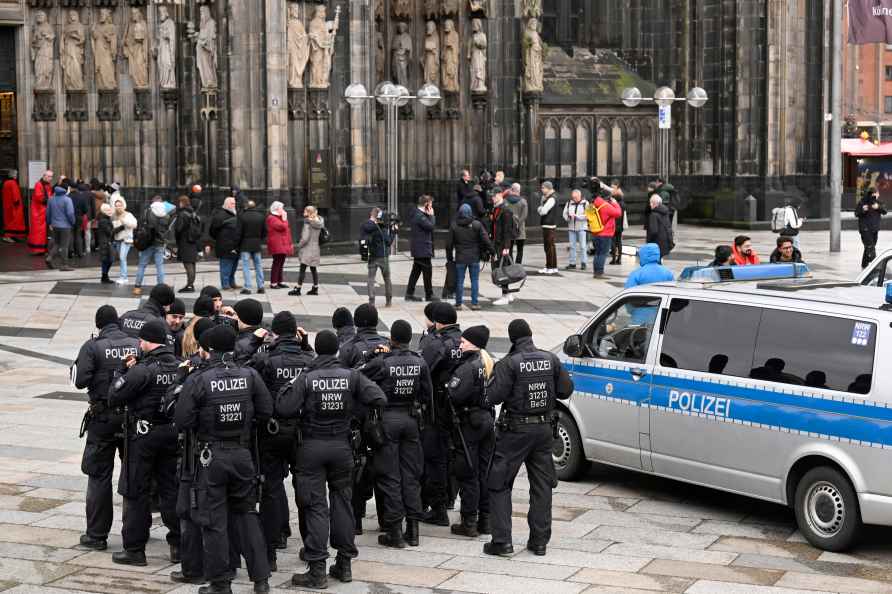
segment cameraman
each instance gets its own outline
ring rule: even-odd
[[[858,229],[864,249],[861,263],[862,269],[867,267],[876,256],[875,248],[878,241],[878,234],[880,229],[881,219],[887,212],[883,204],[879,202],[879,191],[875,188],[871,188],[865,192],[855,209],[855,214],[858,219]]]
[[[417,208],[413,209],[409,217],[410,229],[410,250],[413,261],[405,297],[406,301],[421,301],[414,294],[419,276],[423,276],[426,301],[434,301],[432,282],[432,259],[434,255],[433,233],[435,228],[435,217],[432,203],[434,198],[429,195],[422,195],[418,200]]]
[[[361,230],[361,239],[365,241],[368,248],[368,272],[367,291],[370,305],[375,305],[375,281],[378,267],[380,268],[385,284],[386,307],[391,307],[392,301],[392,287],[389,263],[389,250],[393,240],[393,233],[398,230],[398,224],[385,219],[383,210],[376,207],[371,210],[369,220],[363,223]]]

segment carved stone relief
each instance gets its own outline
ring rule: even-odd
[[[34,73],[33,89],[38,90],[51,90],[53,84],[54,58],[53,47],[54,49],[55,32],[49,23],[46,12],[38,10],[35,14],[35,22],[31,34],[31,58],[33,63]]]
[[[421,61],[423,68],[423,76],[424,82],[440,87],[440,42],[435,21],[428,21],[426,24],[426,33],[424,43],[424,53]]]
[[[145,16],[142,9],[133,7],[130,12],[130,19],[123,46],[124,54],[128,60],[129,72],[134,88],[139,89],[149,88],[148,49],[148,31]]]
[[[459,67],[460,43],[458,34],[451,19],[447,19],[443,25],[443,43],[441,64],[442,90],[448,93],[457,93],[459,90]]]
[[[169,14],[167,7],[161,5],[158,9],[158,33],[156,47],[156,53],[158,80],[161,89],[176,89],[176,26]]]
[[[487,92],[486,78],[487,74],[487,38],[483,30],[482,20],[476,18],[472,20],[472,36],[468,56],[470,64],[470,89],[472,93],[483,94]]]
[[[538,31],[538,19],[531,18],[527,21],[523,39],[524,88],[525,93],[540,93],[544,91],[543,70],[543,43]]]
[[[218,89],[217,66],[217,36],[216,23],[211,13],[209,5],[201,5],[200,10],[200,26],[196,40],[196,59],[202,90]]]
[[[304,74],[309,58],[309,42],[306,30],[300,18],[300,10],[297,4],[293,3],[289,5],[288,14],[287,36],[288,52],[288,87],[293,88],[302,88]]]
[[[117,82],[115,64],[118,52],[117,26],[113,22],[111,10],[102,8],[99,12],[98,22],[92,32],[92,51],[94,60],[96,88],[101,91],[117,89]]]
[[[410,66],[413,52],[412,41],[411,37],[408,32],[408,25],[404,22],[399,22],[396,26],[396,32],[392,41],[391,48],[391,61],[393,81],[410,89]]]
[[[310,77],[309,84],[309,89],[328,89],[330,85],[330,78],[334,45],[338,28],[338,22],[339,10],[336,9],[335,19],[331,21],[326,20],[326,9],[325,5],[318,5],[308,28]]]
[[[66,19],[62,34],[62,41],[60,49],[60,59],[63,75],[63,87],[68,91],[85,91],[84,74],[84,66],[86,38],[84,25],[81,23],[80,16],[77,10],[72,9],[67,12]]]

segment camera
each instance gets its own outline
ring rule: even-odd
[[[399,216],[395,213],[382,210],[378,214],[377,219],[377,223],[380,227],[388,229],[392,233],[396,232],[400,224]]]

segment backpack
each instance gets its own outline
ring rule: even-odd
[[[785,214],[786,210],[785,207],[777,207],[772,210],[771,226],[771,230],[776,233],[781,233],[785,228]]]
[[[604,206],[603,204],[599,207],[595,207],[594,203],[590,203],[585,212],[588,224],[588,231],[593,234],[601,233],[605,226],[600,215],[600,209]]]
[[[148,212],[142,218],[134,232],[133,241],[133,246],[139,251],[143,251],[152,246],[154,239],[154,227],[150,226],[148,222]]]
[[[320,230],[319,236],[319,240],[318,242],[320,246],[328,243],[331,238],[330,233],[324,225]]]
[[[201,240],[203,233],[203,224],[199,216],[194,213],[190,215],[190,223],[185,235],[188,243],[197,243]]]

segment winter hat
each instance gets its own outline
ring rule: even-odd
[[[465,203],[460,206],[459,210],[459,214],[466,217],[471,217],[472,213],[472,211],[470,205],[466,203]]]
[[[291,312],[286,310],[278,312],[274,317],[272,322],[271,329],[272,333],[278,336],[295,336],[297,331],[297,323],[295,318]]]
[[[205,318],[198,318],[192,328],[193,336],[194,334],[195,339],[199,341],[199,345],[202,335],[207,331],[213,329],[217,325],[209,319]]]
[[[390,334],[391,341],[399,344],[406,345],[410,343],[412,338],[412,327],[406,320],[397,320],[391,325]]]
[[[318,355],[335,355],[338,351],[339,346],[337,337],[331,330],[323,330],[316,335],[314,344],[315,350]]]
[[[248,298],[239,301],[234,305],[234,309],[240,321],[247,325],[253,326],[260,325],[263,319],[263,311],[262,304],[258,301],[252,298]]]
[[[435,304],[435,306],[432,311],[433,317],[432,322],[448,325],[455,324],[457,321],[457,313],[455,307],[449,302],[442,301]]]
[[[352,326],[354,325],[354,320],[352,315],[346,307],[339,307],[334,312],[332,316],[332,327],[337,330],[343,327]]]
[[[424,310],[424,315],[427,320],[433,323],[433,313],[435,306],[437,302],[430,302],[425,306]]]
[[[167,343],[167,333],[168,329],[164,323],[158,320],[151,320],[143,325],[139,333],[139,338],[145,341],[152,343],[164,345]]]
[[[489,340],[490,332],[487,326],[479,325],[466,328],[462,334],[462,338],[463,338],[477,347],[481,349],[485,349]]]
[[[202,334],[199,340],[199,344],[205,351],[209,352],[213,351],[218,352],[230,352],[234,350],[237,335],[234,329],[228,325],[215,325],[213,328],[206,331]]]
[[[110,305],[104,305],[97,309],[95,316],[95,325],[98,330],[110,324],[114,324],[118,323],[118,315],[116,309]]]
[[[527,322],[522,319],[515,319],[508,325],[508,332],[510,341],[514,344],[518,340],[525,337],[532,337],[532,332]]]
[[[355,326],[359,328],[373,328],[377,327],[379,318],[377,310],[374,305],[368,304],[362,304],[356,308],[353,315]]]
[[[193,307],[193,314],[200,317],[211,317],[215,312],[213,301],[211,297],[203,295],[196,300]]]
[[[180,315],[186,315],[186,310],[184,302],[181,299],[175,298],[168,311],[169,314]]]
[[[169,306],[174,303],[175,295],[173,289],[168,285],[160,283],[153,287],[150,293],[150,298],[161,306]]]
[[[204,296],[208,297],[212,299],[218,298],[222,299],[222,295],[220,291],[217,287],[210,285],[204,286],[200,292],[200,296]]]

